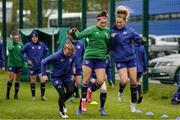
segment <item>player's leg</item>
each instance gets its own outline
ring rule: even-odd
[[[30,86],[32,95],[32,99],[34,102],[35,98],[35,90],[36,78],[36,74],[34,69],[30,69],[29,73],[30,77],[29,75],[30,81]]]
[[[64,102],[66,102],[72,95],[74,91],[74,84],[73,80],[69,79],[71,80],[69,80],[65,82],[64,81],[64,85],[65,89],[66,89]]]
[[[104,107],[106,100],[107,95],[107,91],[106,82],[104,82],[100,89],[100,109],[101,115],[105,116],[106,114]]]
[[[90,103],[92,100],[92,92],[95,92],[91,90],[94,85],[95,87],[96,81],[96,76],[94,72],[91,74],[92,79],[91,77],[88,87],[87,94],[87,101]]]
[[[137,72],[136,67],[130,67],[132,68],[128,68],[129,78],[130,78],[131,90],[131,112],[135,112],[136,108],[135,110],[135,104],[137,101]]]
[[[138,98],[137,103],[141,103],[143,98],[142,91],[141,83],[140,80],[143,73],[141,72],[137,72],[137,86]]]
[[[79,98],[80,97],[79,92],[79,88],[81,83],[82,77],[82,75],[78,75],[74,77],[75,79],[75,87],[74,88],[75,98]]]
[[[15,86],[14,85],[15,89],[14,99],[18,99],[19,85],[20,87],[20,80],[22,72],[23,71],[21,67],[16,69],[18,69],[18,72],[16,73]]]
[[[7,83],[7,88],[6,95],[6,99],[9,100],[10,98],[10,90],[13,83],[14,77],[14,68],[13,67],[9,67],[8,69],[9,73],[9,79]]]
[[[128,72],[126,67],[122,67],[124,68],[120,68],[118,71],[119,77],[120,77],[119,88],[118,97],[118,101],[121,102],[123,101],[123,92],[125,88],[127,83],[128,83],[128,78],[129,80],[128,76]]]
[[[83,110],[81,111],[86,112],[87,111],[86,102],[87,91],[88,87],[89,81],[91,77],[92,68],[94,67],[94,61],[90,59],[86,59],[88,60],[85,60],[84,59],[82,68],[83,72],[83,81],[81,85],[81,90],[82,96],[81,94],[82,98],[81,100],[80,98],[80,105],[78,111],[79,111]]]
[[[45,85],[46,81],[43,81],[40,73],[40,70],[38,70],[39,75],[38,75],[41,83],[40,87],[41,91],[41,100],[42,100],[46,101],[47,99],[45,96],[45,88],[46,86]]]

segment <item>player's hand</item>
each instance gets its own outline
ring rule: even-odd
[[[32,61],[30,60],[28,60],[28,64],[31,65],[32,65]]]
[[[78,29],[74,27],[70,29],[69,32],[70,33],[76,32],[77,30]]]
[[[147,71],[144,71],[144,75],[148,74],[147,73]]]
[[[42,76],[42,82],[46,82],[48,79],[49,78],[45,75],[46,76]]]
[[[2,71],[4,72],[5,71],[5,67],[2,67]]]

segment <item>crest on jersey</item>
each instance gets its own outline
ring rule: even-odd
[[[96,34],[99,34],[99,32],[96,32]]]
[[[120,62],[118,65],[117,63],[117,67],[121,67],[121,66]]]
[[[71,59],[70,57],[69,62],[72,62],[72,58]]]
[[[33,74],[33,71],[30,71],[31,74]]]
[[[65,60],[61,59],[61,63],[62,62]]]
[[[18,47],[19,48],[21,48],[20,44]]]
[[[32,49],[35,49],[34,45],[33,47],[32,45]]]
[[[79,44],[77,47],[77,49],[80,49],[81,48]]]
[[[89,60],[85,60],[85,64],[89,64]]]
[[[41,48],[41,46],[38,46],[39,51]]]
[[[125,31],[124,30],[123,35],[126,35],[127,33],[127,31]]]

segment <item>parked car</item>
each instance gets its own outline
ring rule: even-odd
[[[174,55],[170,55],[166,56],[153,59],[149,62],[149,77],[153,80],[160,80],[161,83],[175,83],[180,82],[180,54],[172,54]]]
[[[180,45],[180,35],[156,35],[150,34],[149,37],[149,51],[151,54],[151,59],[153,58],[160,57],[172,54],[177,54],[179,51],[178,52],[179,48],[178,46]]]

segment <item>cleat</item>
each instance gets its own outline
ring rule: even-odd
[[[61,112],[59,112],[60,116],[64,119],[68,118],[68,117],[65,113]]]
[[[118,101],[121,102],[123,101],[123,97],[122,93],[118,92]]]
[[[43,101],[47,101],[47,99],[44,95],[43,97],[41,97],[42,102]]]
[[[34,95],[32,98],[32,101],[36,101],[34,100],[36,99]]]
[[[82,110],[79,108],[76,113],[76,115],[81,115],[82,114]]]
[[[130,111],[134,113],[135,111],[136,113],[135,103],[131,103],[131,106]]]
[[[143,96],[142,95],[140,96],[139,97],[137,101],[138,105],[139,104],[142,102]]]
[[[83,101],[82,99],[81,104],[81,109],[84,113],[85,112],[87,111],[86,101]]]
[[[87,93],[87,101],[90,103],[92,100],[92,92],[90,88],[88,88]]]
[[[104,108],[100,108],[100,110],[98,111],[100,111],[102,116],[106,116],[107,113],[105,112]]]

